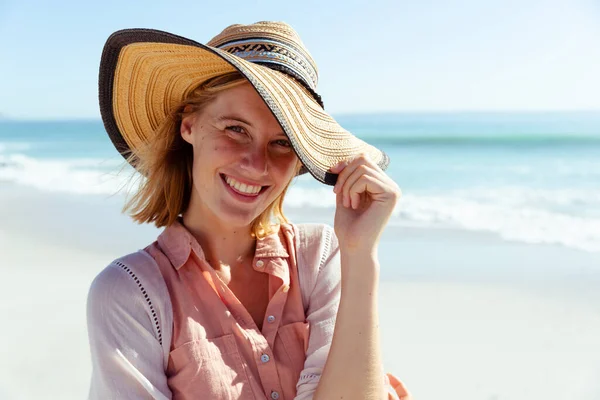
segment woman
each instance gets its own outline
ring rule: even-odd
[[[382,372],[377,313],[378,262],[377,242],[401,193],[397,185],[383,172],[388,156],[345,131],[325,111],[316,89],[317,67],[294,30],[287,23],[261,22],[250,25],[232,25],[205,45],[155,30],[124,30],[111,35],[103,51],[100,74],[100,106],[105,127],[117,149],[146,178],[126,207],[136,222],[150,222],[165,228],[153,245],[114,261],[94,279],[88,298],[88,324],[93,364],[90,398],[213,399],[358,399],[409,398],[398,379]],[[294,176],[307,172],[333,187],[337,197],[334,232],[324,225],[290,225],[280,209],[287,189]]]

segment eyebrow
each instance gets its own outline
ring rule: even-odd
[[[215,120],[219,122],[221,122],[227,120],[232,120],[236,121],[241,122],[253,128],[255,127],[249,122],[243,118],[237,115],[229,114],[231,115],[222,115],[218,116]],[[283,136],[287,137],[287,136],[283,131],[279,131],[275,136]]]
[[[235,120],[243,123],[249,126],[253,127],[253,125],[252,124],[241,117],[236,115],[221,115],[216,118],[216,121],[220,122],[226,120]]]

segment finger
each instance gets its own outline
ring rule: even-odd
[[[348,192],[349,185],[346,184],[347,180],[356,173],[357,169],[362,168],[365,172],[367,171],[383,183],[388,185],[390,194],[394,196],[396,200],[400,198],[401,194],[399,187],[386,173],[365,154],[362,154],[353,159],[338,163],[333,170],[341,170],[338,176],[337,182],[334,188],[334,192],[345,191],[342,201],[343,207],[352,207],[352,199]],[[353,195],[355,204],[360,204],[360,195]]]
[[[391,385],[402,400],[408,400],[412,398],[410,393],[406,387],[403,383],[403,382],[398,379],[393,375],[388,373],[387,375],[389,379]]]
[[[336,193],[336,207],[339,207],[341,203],[342,206],[343,204],[343,197],[341,193]]]
[[[348,176],[360,165],[367,163],[367,155],[362,154],[354,158],[342,162],[343,167],[340,172],[341,165],[336,165],[336,168],[339,172],[336,184],[334,187],[334,192],[336,192],[342,188]]]
[[[359,206],[361,202],[361,194],[359,193],[353,193],[350,197],[350,202],[351,206],[353,209],[357,209]]]
[[[358,208],[360,204],[361,194],[366,193],[370,195],[372,199],[378,194],[384,193],[387,189],[386,185],[382,182],[378,180],[375,176],[367,175],[363,175],[350,187],[348,196],[351,203],[351,207],[354,209]]]
[[[348,162],[346,161],[340,161],[330,167],[329,172],[338,174]]]
[[[348,200],[349,205],[351,201],[350,194],[350,188],[353,187],[356,182],[364,175],[374,176],[378,173],[367,165],[363,164],[355,168],[353,172],[348,176],[343,185],[342,190],[343,196]]]
[[[343,194],[343,203],[345,207],[351,207],[354,209],[358,208],[361,202],[361,194],[368,192],[368,195],[372,198],[388,193],[392,197],[396,197],[396,202],[400,195],[400,190],[396,183],[384,172],[379,169],[376,170],[372,167],[366,164],[362,164],[355,167],[351,175],[347,177],[341,190]],[[368,186],[356,187],[354,193],[351,193],[351,188],[355,187],[356,182],[364,176],[369,176],[374,178],[374,182],[365,182]]]

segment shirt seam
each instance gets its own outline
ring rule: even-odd
[[[146,290],[135,273],[128,266],[118,260],[113,263],[118,266],[128,274],[137,285],[145,300],[150,310],[156,331],[159,343],[162,347],[162,333],[161,328],[158,321],[158,317],[151,300],[148,295]]]
[[[331,240],[331,236],[330,229],[326,228],[325,227],[324,232],[326,238],[323,251],[321,255],[321,258],[319,266],[319,275],[328,257],[330,244]]]
[[[302,374],[299,379],[300,381],[307,380],[311,380],[311,379],[320,377],[320,374],[310,373],[305,373],[307,374]]]

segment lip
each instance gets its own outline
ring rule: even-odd
[[[221,177],[227,176],[234,179],[239,182],[248,185],[256,186],[260,186],[262,187],[266,186],[268,187],[270,185],[265,185],[258,182],[250,181],[224,173],[220,173]]]
[[[263,186],[261,190],[256,195],[250,195],[244,194],[238,191],[227,183],[224,174],[220,174],[221,180],[227,190],[233,197],[242,202],[247,203],[252,203],[256,201],[270,186]],[[241,183],[247,183],[242,181],[238,181]]]

